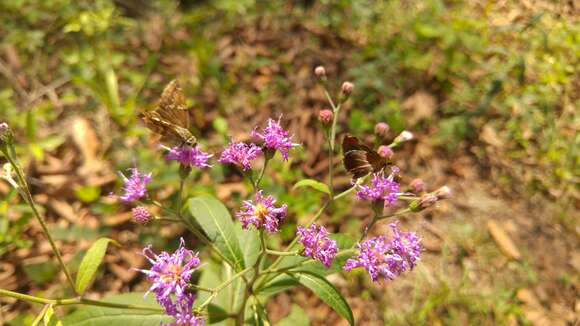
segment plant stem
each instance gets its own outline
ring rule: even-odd
[[[183,198],[182,198],[185,181],[185,178],[181,177],[180,176],[180,181],[178,194],[177,203],[177,215],[181,220],[182,202]]]
[[[260,274],[260,267],[261,261],[264,257],[267,250],[265,238],[263,230],[260,230],[261,251],[259,256],[252,268],[254,269],[254,274],[251,280],[247,284],[246,291],[243,298],[240,308],[237,314],[236,322],[236,326],[243,326],[245,319],[245,307],[249,296],[254,294],[253,289],[254,284]]]
[[[299,252],[297,251],[288,252],[284,251],[279,251],[271,250],[267,249],[266,252],[268,254],[276,256],[295,256],[299,255]]]
[[[44,316],[51,305],[49,304],[45,304],[35,319],[32,323],[31,326],[37,326],[41,324],[39,323],[43,320]]]
[[[44,220],[37,209],[33,198],[31,194],[27,183],[24,177],[24,174],[22,170],[15,160],[11,155],[5,155],[9,162],[13,167],[17,175],[18,180],[25,196],[24,198],[32,209],[33,213],[40,224],[43,232],[47,238],[51,246],[52,250],[56,257],[62,269],[65,274],[69,284],[75,294],[78,294],[76,290],[74,281],[64,262],[60,253],[55,243],[50,234],[47,226]]]
[[[269,161],[270,161],[270,157],[266,157],[262,168],[258,177],[255,184],[255,192],[258,189],[263,177]]]
[[[411,212],[411,209],[407,208],[403,209],[394,213],[381,216],[379,216],[378,215],[377,220],[387,219],[386,218],[394,217],[406,214]]]
[[[86,299],[80,297],[65,299],[50,299],[28,295],[12,291],[0,289],[0,296],[12,297],[17,299],[35,303],[47,304],[56,306],[73,305],[87,305],[107,307],[113,308],[128,309],[143,310],[159,312],[163,312],[164,310],[160,308],[128,304],[115,303],[103,301]]]
[[[366,226],[363,233],[360,238],[359,241],[360,243],[368,234],[368,233],[379,219],[379,218],[376,214],[368,225]]]

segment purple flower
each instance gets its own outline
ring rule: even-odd
[[[224,150],[219,158],[219,162],[225,164],[233,164],[238,166],[243,170],[247,170],[251,169],[251,162],[257,158],[262,152],[262,149],[258,146],[254,144],[249,144],[242,142],[234,142],[232,141]]]
[[[148,183],[151,181],[151,173],[147,174],[143,174],[139,172],[137,168],[130,168],[131,176],[128,178],[120,172],[119,173],[123,179],[124,183],[123,190],[124,194],[120,197],[122,201],[127,202],[131,202],[139,199],[145,196],[147,192],[146,185]]]
[[[141,224],[145,224],[150,221],[151,217],[151,215],[149,211],[145,207],[141,206],[138,206],[132,209],[132,218],[134,222]]]
[[[360,185],[356,194],[358,198],[362,200],[379,201],[384,201],[384,205],[388,206],[394,203],[399,195],[401,195],[400,191],[400,185],[394,179],[394,175],[399,169],[394,167],[391,174],[385,178],[383,171],[372,174],[372,179],[368,185]]]
[[[176,319],[173,323],[165,324],[161,324],[164,326],[180,326],[184,325],[189,326],[201,326],[206,325],[204,321],[201,317],[194,314],[192,308],[194,302],[196,298],[196,295],[192,293],[186,293],[177,299],[175,303],[170,309],[166,311],[168,315],[172,316]]]
[[[182,237],[179,248],[172,254],[166,252],[162,252],[158,255],[151,250],[151,246],[146,247],[143,251],[143,255],[152,265],[149,270],[139,269],[139,271],[143,272],[152,283],[147,293],[152,292],[154,293],[158,302],[171,314],[172,309],[176,309],[175,304],[172,302],[171,295],[175,294],[177,301],[182,300],[182,296],[186,295],[186,290],[189,286],[188,283],[192,275],[197,269],[200,263],[197,253],[184,247],[185,243]]]
[[[280,126],[280,117],[277,122],[272,119],[268,119],[267,127],[263,129],[262,133],[257,132],[257,127],[252,131],[251,135],[262,140],[266,148],[273,150],[279,150],[284,160],[288,160],[288,152],[292,147],[299,146],[299,144],[292,143],[292,136],[289,136],[289,133]]]
[[[278,226],[281,220],[284,219],[287,213],[287,205],[283,205],[279,207],[275,206],[276,200],[272,195],[264,196],[261,190],[256,193],[256,194],[253,202],[248,200],[243,202],[241,210],[235,214],[241,222],[244,229],[247,229],[250,224],[254,225],[258,229],[263,227],[270,233],[278,232]]]
[[[328,233],[324,226],[319,226],[312,224],[309,228],[298,227],[297,234],[299,237],[299,241],[304,247],[303,256],[308,256],[323,263],[328,268],[331,266],[332,262],[336,255],[338,250],[336,244],[336,242],[328,237]]]
[[[210,167],[207,163],[209,158],[214,156],[201,150],[200,150],[198,145],[193,146],[193,147],[185,145],[186,146],[178,146],[171,148],[164,158],[171,161],[171,160],[178,161],[182,165],[186,167],[192,167],[194,166],[199,168]]]
[[[387,241],[387,236],[378,236],[365,241],[357,245],[359,252],[355,258],[348,259],[343,269],[349,271],[355,268],[362,267],[366,269],[373,281],[377,281],[380,276],[388,280],[392,280],[404,272],[413,269],[419,259],[421,248],[420,240],[414,232],[403,232],[397,229],[397,223],[390,224],[393,234],[391,241]]]

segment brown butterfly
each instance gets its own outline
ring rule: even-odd
[[[176,80],[172,80],[164,89],[156,108],[151,111],[145,111],[140,114],[141,118],[149,129],[162,136],[161,140],[175,144],[194,146],[196,143],[196,139],[190,131],[190,119],[188,109],[185,103],[185,97],[181,88]]]
[[[357,179],[367,175],[373,172],[377,172],[383,170],[389,162],[385,158],[381,157],[378,153],[362,143],[357,137],[348,134],[344,136],[342,145],[343,155],[343,162],[347,171],[353,175],[353,179]]]

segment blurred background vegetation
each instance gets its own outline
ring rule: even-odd
[[[433,184],[450,182],[459,190],[456,202],[439,210],[446,217],[435,224],[430,215],[422,217],[437,227],[440,244],[426,260],[426,268],[411,280],[416,286],[391,288],[383,294],[361,278],[336,281],[354,297],[364,299],[360,305],[350,300],[359,316],[371,311],[362,324],[391,323],[487,324],[536,323],[532,317],[540,314],[544,321],[580,308],[573,294],[578,288],[578,222],[580,167],[580,68],[580,9],[574,1],[418,1],[325,0],[279,1],[229,0],[206,1],[60,0],[14,0],[0,3],[0,121],[7,121],[17,133],[20,158],[27,167],[38,198],[57,238],[70,247],[69,262],[77,264],[81,255],[73,244],[113,233],[122,240],[135,242],[132,254],[145,243],[165,244],[156,226],[140,229],[128,223],[128,208],[121,207],[106,195],[119,187],[115,172],[136,165],[157,175],[153,187],[160,198],[172,201],[175,191],[174,171],[160,166],[158,150],[148,131],[136,119],[137,111],[151,107],[166,81],[177,77],[183,81],[203,145],[216,151],[232,136],[239,138],[269,116],[283,114],[304,146],[292,163],[276,165],[277,173],[266,181],[266,187],[290,205],[298,219],[312,211],[321,199],[312,193],[289,193],[293,182],[303,177],[325,177],[327,163],[315,117],[326,105],[312,75],[313,67],[324,64],[336,88],[342,80],[350,80],[357,86],[341,128],[357,135],[371,135],[375,122],[388,121],[394,135],[405,128],[418,135],[418,142],[404,147],[399,163],[411,178],[430,170],[429,179]],[[45,247],[34,242],[41,238],[26,208],[8,186],[0,183],[0,287],[57,295],[63,292],[49,285],[58,275]],[[543,246],[553,249],[565,270],[548,277],[534,257],[532,246],[518,262],[507,260],[492,267],[510,272],[488,291],[468,274],[475,268],[465,256],[487,266],[501,255],[484,226],[490,214],[516,208],[524,220],[502,226],[526,247],[545,226],[549,231]],[[238,201],[246,189],[235,172],[217,165],[209,172],[198,172],[188,194],[212,192],[225,200]],[[120,272],[128,262],[115,260],[103,272],[102,292],[134,288],[139,276]],[[336,231],[356,230],[364,222],[344,204],[328,220]],[[34,312],[29,306],[10,302],[2,311],[13,324],[26,324]],[[403,289],[410,289],[406,306],[399,306],[393,298]],[[325,323],[324,317],[304,306],[313,324]],[[287,224],[279,243],[291,237],[296,221]],[[275,299],[299,303],[303,292]],[[533,287],[544,281],[555,282],[542,290]],[[167,239],[183,231],[177,228],[165,234]],[[224,185],[213,189],[210,181],[219,181]],[[364,308],[366,298],[377,302]],[[458,267],[452,273],[446,263]]]

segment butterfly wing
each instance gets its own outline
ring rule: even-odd
[[[156,133],[162,136],[162,141],[181,145],[185,143],[192,146],[195,144],[196,140],[189,130],[190,123],[188,110],[185,104],[185,97],[177,81],[173,80],[167,85],[163,91],[156,110],[143,112],[141,117],[147,127]]]
[[[365,176],[373,171],[373,166],[368,162],[367,155],[368,147],[361,144],[358,138],[350,135],[346,135],[343,139],[342,147],[343,151],[343,162],[345,167],[348,172],[352,174],[355,179]]]
[[[156,110],[162,119],[175,125],[183,128],[189,130],[190,126],[190,119],[188,109],[186,105],[185,96],[177,80],[173,80],[164,88]]]
[[[349,135],[345,135],[342,145],[344,158],[343,160],[346,170],[353,175],[354,179],[360,178],[373,172],[377,172],[383,169],[387,164],[386,160],[383,158],[375,151],[360,142],[359,138]]]

